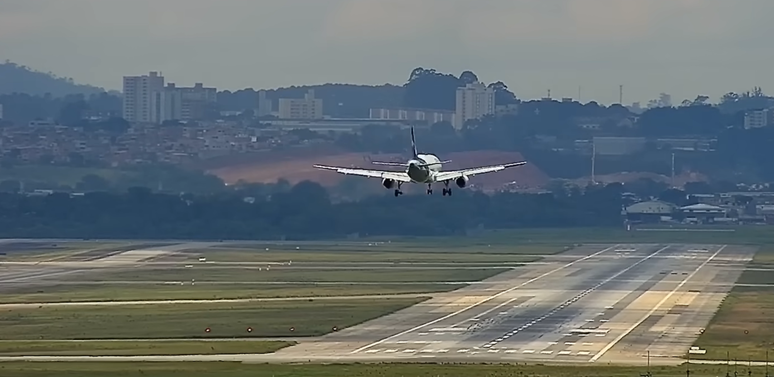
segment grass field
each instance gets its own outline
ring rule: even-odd
[[[736,286],[728,295],[708,327],[694,344],[708,351],[703,355],[692,355],[691,358],[723,360],[730,359],[762,361],[766,360],[766,351],[770,350],[771,358],[774,359],[774,287],[754,287]],[[739,278],[738,283],[745,284],[774,284],[774,271],[765,271],[745,270]],[[764,268],[771,267],[770,263],[774,262],[774,247],[761,248],[747,268]]]
[[[364,377],[461,377],[466,376],[489,377],[544,376],[559,377],[595,376],[603,377],[633,377],[646,372],[646,368],[601,366],[488,365],[383,364],[325,365],[279,365],[227,363],[166,363],[162,362],[146,363],[94,362],[40,363],[5,362],[0,364],[0,374],[16,377],[124,377],[133,376],[156,377]],[[692,365],[690,369],[690,375],[711,377],[724,376],[726,372],[725,366],[714,366]],[[658,377],[679,377],[686,376],[686,368],[682,366],[676,367],[650,367],[652,375]],[[750,371],[757,376],[764,376],[764,369],[753,367]],[[738,367],[741,374],[747,374],[748,368]]]
[[[417,298],[382,298],[376,299],[325,300],[228,303],[165,304],[122,306],[60,307],[45,306],[36,308],[5,308],[0,311],[0,340],[122,339],[173,339],[241,337],[318,336],[332,331],[332,327],[344,328],[376,318],[423,301]],[[252,333],[247,332],[247,327],[252,327]],[[209,327],[211,332],[204,332]]]
[[[464,285],[448,284],[416,284],[382,285],[348,284],[314,285],[305,284],[289,285],[245,285],[201,283],[194,285],[188,284],[183,285],[177,284],[156,285],[152,284],[122,285],[72,285],[66,284],[44,287],[22,287],[15,293],[0,294],[0,302],[5,304],[24,303],[111,301],[170,300],[190,300],[197,299],[204,300],[227,299],[306,297],[379,295],[418,294],[449,291],[461,288]]]
[[[247,340],[245,341],[0,341],[0,356],[33,356],[37,355],[52,356],[112,356],[133,355],[137,356],[150,355],[196,355],[219,354],[259,354],[270,353],[295,344],[291,342],[279,341],[257,341]]]
[[[93,279],[97,281],[152,281],[156,282],[175,281],[189,282],[193,279],[197,282],[219,281],[224,282],[302,282],[306,283],[323,282],[436,282],[479,281],[508,270],[506,269],[412,269],[408,270],[387,268],[377,269],[348,269],[344,268],[326,269],[295,269],[291,267],[278,267],[261,270],[257,267],[249,268],[226,268],[214,266],[196,266],[192,268],[148,268],[117,271],[99,275],[95,275]]]

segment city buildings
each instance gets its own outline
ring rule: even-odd
[[[208,107],[217,101],[217,89],[206,87],[201,83],[197,83],[192,87],[177,87],[174,83],[164,84],[164,77],[157,72],[151,72],[147,75],[141,76],[125,76],[123,87],[123,118],[132,123],[153,123],[158,124],[171,120],[191,120],[204,118]]]
[[[323,103],[322,99],[315,98],[314,94],[314,90],[309,90],[302,99],[288,98],[283,98],[279,99],[279,110],[278,115],[280,119],[304,119],[308,120],[323,119]]]
[[[453,124],[456,129],[461,129],[466,122],[473,119],[478,119],[491,114],[495,114],[495,91],[491,88],[487,88],[483,83],[472,83],[457,89],[456,94],[456,110]]]
[[[747,129],[756,128],[760,128],[768,126],[774,123],[774,112],[770,109],[764,109],[760,110],[755,110],[746,112],[744,118],[744,128]]]
[[[393,120],[403,120],[415,122],[426,122],[431,125],[435,123],[445,121],[453,124],[454,112],[441,110],[429,109],[390,108],[371,108],[369,116],[370,119]]]
[[[123,79],[123,118],[129,122],[148,123],[156,123],[161,117],[161,101],[160,94],[164,89],[164,77],[157,72],[151,72],[147,75],[139,76],[125,76]]]

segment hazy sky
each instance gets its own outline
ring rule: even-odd
[[[388,83],[403,84],[414,67],[423,66],[457,74],[471,69],[485,82],[502,80],[521,98],[541,97],[550,88],[554,97],[576,96],[581,85],[583,101],[594,99],[606,103],[618,101],[618,84],[624,84],[624,102],[641,101],[657,97],[661,90],[672,94],[675,101],[701,93],[716,98],[730,90],[743,91],[757,84],[774,94],[774,52],[770,40],[774,32],[774,0],[217,0],[0,0],[0,57],[87,83],[120,90],[121,77],[159,69],[169,81],[186,86],[200,81],[221,89],[262,88],[330,82],[374,84]]]

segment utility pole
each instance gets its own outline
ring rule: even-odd
[[[672,188],[675,188],[675,155],[674,151],[671,155],[671,184]]]
[[[597,183],[596,171],[597,167],[597,143],[592,136],[591,141],[591,184],[592,184],[596,185]]]
[[[769,366],[768,352],[769,352],[767,348],[766,353],[765,370],[765,377],[770,377],[768,368]]]
[[[727,365],[726,372],[726,377],[730,377],[729,368],[730,370],[730,354],[728,350],[727,353],[727,362],[726,367]]]

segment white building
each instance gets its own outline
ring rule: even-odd
[[[306,119],[310,120],[315,119],[323,119],[323,101],[314,97],[314,91],[310,89],[303,99],[286,99],[288,98],[279,99],[279,112],[278,114],[280,119]]]
[[[394,108],[371,108],[369,115],[369,119],[394,120],[400,120],[426,122],[431,125],[443,121],[453,123],[454,116],[454,112],[441,110],[429,109]]]
[[[755,110],[746,112],[744,118],[744,125],[745,129],[758,128],[765,127],[772,124],[772,116],[774,113],[769,109],[765,109],[761,110]]]
[[[3,108],[3,104],[0,104],[0,119],[1,121],[4,117]]]
[[[461,129],[467,120],[477,119],[495,113],[495,91],[491,88],[487,88],[483,83],[473,83],[457,89],[456,94],[456,110],[453,124],[456,129]]]
[[[257,94],[258,97],[257,101],[257,105],[255,113],[257,117],[261,117],[271,115],[272,111],[272,103],[271,99],[267,98],[265,90],[259,90]]]
[[[159,114],[155,120],[154,118],[154,123],[162,123],[169,120],[183,120],[183,96],[181,91],[173,83],[169,83],[162,91],[153,93],[159,98],[160,108]]]
[[[148,123],[156,123],[161,116],[161,110],[160,97],[158,93],[164,90],[164,78],[156,72],[150,72],[149,75],[137,76],[125,76],[123,79],[123,118],[129,122]]]

